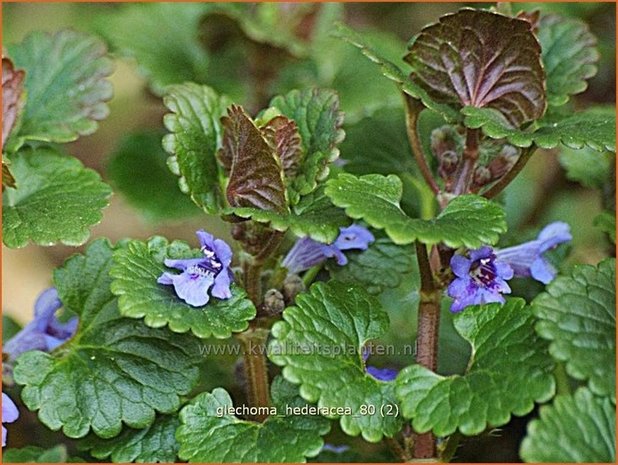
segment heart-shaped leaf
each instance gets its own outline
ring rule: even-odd
[[[261,423],[241,420],[229,412],[235,407],[229,394],[223,388],[216,388],[210,393],[202,393],[180,412],[181,425],[177,431],[177,438],[181,445],[179,455],[181,459],[194,463],[256,462],[265,463],[292,462],[305,462],[307,457],[317,456],[323,445],[322,435],[326,434],[330,428],[329,422],[320,416],[291,414],[286,409],[301,408],[307,404],[297,396],[297,390],[279,376],[273,382],[271,388],[274,414]]]
[[[532,304],[533,311],[539,319],[536,329],[542,337],[551,341],[550,352],[555,359],[565,362],[567,373],[577,379],[588,380],[590,389],[596,394],[610,396],[615,399],[615,383],[616,333],[615,316],[616,301],[615,278],[615,259],[609,259],[602,262],[596,267],[588,265],[579,265],[573,270],[572,277],[559,277],[550,284],[545,292],[536,297]]]
[[[218,159],[229,174],[229,178],[226,194],[229,204],[234,207],[246,207],[279,212],[284,212],[288,210],[282,165],[275,150],[264,138],[261,132],[241,106],[233,105],[228,110],[227,116],[221,119],[224,131],[222,147],[218,153]]]
[[[584,91],[587,87],[586,80],[594,76],[598,70],[596,64],[599,58],[599,54],[596,48],[596,39],[585,23],[574,19],[568,19],[553,14],[540,17],[538,28],[538,36],[542,49],[542,59],[546,75],[548,104],[553,105],[561,105],[567,102],[570,96]]]
[[[362,352],[365,343],[382,335],[388,330],[388,316],[377,299],[358,286],[332,281],[328,283],[315,283],[309,291],[296,297],[296,305],[285,310],[282,321],[277,322],[271,330],[274,338],[269,347],[269,358],[278,365],[283,366],[283,375],[287,380],[300,385],[300,393],[307,400],[328,408],[349,407],[351,414],[332,413],[329,418],[339,418],[343,431],[350,435],[362,434],[363,438],[372,442],[380,441],[384,436],[391,437],[401,428],[401,419],[395,414],[388,415],[383,412],[395,412],[397,408],[394,396],[394,383],[377,380],[366,372]]]
[[[171,155],[167,162],[170,170],[180,178],[179,184],[182,191],[189,194],[194,202],[208,213],[218,213],[223,203],[221,188],[219,181],[219,169],[215,154],[221,145],[222,131],[220,120],[230,102],[225,96],[220,96],[210,87],[189,83],[167,87],[164,103],[171,113],[165,114],[164,123],[169,133],[163,138],[163,147]]]
[[[107,117],[109,110],[106,103],[112,96],[112,85],[106,78],[113,72],[113,62],[108,56],[105,44],[95,37],[70,30],[64,30],[52,35],[47,33],[36,32],[26,37],[22,43],[8,46],[8,54],[15,66],[26,71],[25,84],[27,98],[22,118],[19,136],[24,139],[55,142],[67,142],[75,140],[81,135],[92,134],[97,128],[97,121]]]
[[[454,323],[458,333],[472,345],[472,354],[466,374],[445,377],[437,374],[420,365],[413,365],[402,370],[397,379],[397,396],[401,403],[403,416],[412,420],[412,425],[417,432],[433,431],[438,436],[448,436],[458,429],[465,435],[477,435],[488,427],[497,427],[509,422],[511,414],[522,416],[531,411],[535,403],[549,400],[554,395],[553,361],[546,355],[546,344],[534,331],[534,318],[530,309],[522,299],[510,299],[505,305],[495,304],[469,307],[455,316]]]
[[[85,168],[78,159],[60,153],[54,148],[41,146],[37,148],[24,147],[10,157],[10,167],[16,182],[16,188],[8,188],[3,192],[2,227],[4,244],[13,248],[24,247],[30,241],[40,245],[51,245],[59,242],[69,245],[80,245],[88,239],[90,233],[89,228],[102,220],[102,210],[108,205],[111,190],[95,171]]]
[[[472,106],[478,108],[490,107],[498,110],[514,128],[541,117],[545,109],[545,76],[541,62],[541,48],[527,21],[481,10],[464,9],[457,13],[443,16],[438,23],[425,27],[412,41],[406,59],[412,66],[411,80],[426,91],[435,101],[452,104],[458,107]]]
[[[165,329],[152,329],[138,321],[122,317],[118,310],[116,298],[110,291],[111,278],[109,272],[113,257],[113,249],[105,239],[91,243],[84,255],[75,255],[54,273],[54,282],[64,307],[79,316],[79,327],[72,339],[51,353],[32,351],[24,353],[18,358],[14,373],[15,382],[24,386],[21,396],[26,406],[33,411],[37,411],[40,421],[53,430],[62,430],[65,435],[74,438],[85,437],[91,429],[99,437],[110,438],[119,434],[124,424],[133,428],[145,428],[155,420],[155,412],[172,413],[179,408],[182,396],[187,395],[198,381],[198,365],[202,360],[197,339],[187,335],[175,334]]]
[[[146,242],[134,240],[115,252],[115,262],[110,272],[113,279],[111,286],[113,293],[118,296],[118,305],[122,315],[133,318],[144,318],[144,323],[154,329],[168,325],[173,332],[184,333],[190,330],[197,336],[204,338],[208,337],[227,338],[234,332],[240,332],[247,328],[249,320],[255,317],[255,307],[246,295],[243,289],[233,284],[231,285],[232,298],[222,300],[213,297],[205,306],[198,308],[190,306],[177,297],[172,287],[158,284],[157,280],[167,269],[164,264],[164,259],[169,258],[174,259],[187,258],[199,256],[200,252],[191,248],[188,244],[178,241],[170,243],[163,237],[155,236]]]
[[[585,388],[581,388],[572,396],[561,395],[555,398],[553,404],[540,407],[540,417],[533,420],[528,424],[528,434],[522,443],[520,453],[524,461],[532,463],[616,463],[616,408],[608,398],[597,397]]]
[[[408,217],[400,207],[402,192],[402,181],[395,175],[384,176],[378,175],[367,175],[359,177],[347,174],[342,174],[327,182],[326,193],[337,206],[344,208],[348,216],[355,219],[362,219],[374,228],[384,229],[394,243],[400,245],[406,245],[418,240],[427,244],[436,244],[442,242],[453,248],[464,246],[471,248],[477,248],[484,244],[496,243],[500,234],[506,231],[505,213],[499,205],[479,196],[470,194],[455,197],[436,218],[429,220]]]

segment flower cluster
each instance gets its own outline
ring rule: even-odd
[[[351,226],[340,229],[340,233],[336,240],[331,244],[326,244],[318,242],[308,237],[301,238],[294,245],[283,260],[282,265],[292,274],[297,274],[321,263],[330,258],[334,258],[339,266],[347,264],[348,260],[342,251],[351,250],[366,250],[371,243],[375,241],[373,234],[366,228],[358,225],[351,225]]]
[[[180,274],[165,272],[158,278],[157,283],[165,285],[172,285],[178,297],[190,305],[196,307],[205,306],[209,301],[211,296],[220,299],[227,299],[232,296],[230,287],[234,277],[230,268],[232,258],[232,250],[226,242],[220,239],[216,239],[210,234],[200,229],[196,234],[199,240],[201,247],[202,256],[197,258],[181,259],[165,259],[164,264],[168,267],[180,270]]]
[[[55,314],[63,305],[58,296],[57,290],[52,287],[42,292],[35,303],[34,316],[33,320],[8,341],[3,348],[3,352],[9,354],[11,360],[15,359],[22,353],[33,350],[37,350],[49,352],[70,339],[76,333],[78,322],[78,318],[74,317],[63,323],[59,321]]]
[[[503,249],[496,249],[486,246],[470,251],[468,257],[457,254],[452,257],[450,264],[455,277],[448,287],[447,294],[454,299],[451,308],[451,312],[458,312],[470,305],[484,304],[495,302],[504,303],[503,295],[512,292],[506,281],[514,277],[531,277],[545,284],[554,279],[557,271],[542,254],[572,239],[568,223],[554,222],[545,227],[540,233],[536,239],[516,246]]]

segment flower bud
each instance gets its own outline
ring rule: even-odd
[[[441,154],[440,159],[439,157],[440,162],[439,169],[439,175],[444,178],[454,173],[458,166],[460,158],[458,154],[451,150],[447,150]]]
[[[264,298],[262,309],[266,315],[272,316],[280,314],[284,310],[285,306],[284,298],[283,294],[279,291],[275,289],[270,289],[265,293]]]
[[[299,293],[305,291],[305,286],[303,280],[298,275],[294,274],[290,274],[285,278],[283,285],[283,293],[285,300],[286,304],[292,304]]]
[[[475,170],[473,180],[474,185],[478,187],[482,187],[488,183],[492,180],[492,176],[490,171],[487,167],[483,166],[478,166]]]

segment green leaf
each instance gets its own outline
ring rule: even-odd
[[[134,58],[142,74],[148,79],[153,90],[161,96],[166,85],[191,81],[206,82],[209,60],[208,53],[199,41],[198,26],[208,7],[198,3],[184,3],[175,5],[170,3],[154,3],[152,4],[125,4],[111,14],[102,15],[98,25],[100,31],[122,55]]]
[[[457,430],[466,435],[477,435],[489,427],[497,427],[508,423],[512,414],[523,416],[532,410],[535,402],[545,402],[554,395],[555,386],[552,374],[553,363],[546,353],[546,344],[534,333],[534,318],[530,309],[522,299],[509,299],[505,305],[495,304],[469,307],[454,317],[455,328],[472,346],[472,355],[466,375],[441,376],[420,365],[412,365],[401,371],[397,379],[397,396],[401,402],[403,416],[412,420],[413,429],[420,433],[431,431],[438,436],[448,436]]]
[[[308,236],[319,242],[331,243],[339,236],[340,228],[350,225],[350,221],[343,210],[334,206],[330,200],[324,193],[324,189],[320,187],[315,191],[302,197],[299,203],[291,208],[291,213],[280,213],[252,208],[237,208],[229,209],[229,213],[233,213],[244,218],[250,218],[255,221],[263,223],[268,223],[270,228],[280,231],[290,230],[299,237]]]
[[[100,176],[92,170],[84,168],[79,160],[62,154],[52,147],[26,148],[11,156],[11,169],[16,181],[17,188],[7,188],[3,193],[3,241],[6,246],[14,248],[23,247],[30,241],[40,245],[52,245],[60,242],[67,245],[80,245],[88,239],[90,227],[100,222],[102,218],[102,209],[108,205],[112,190],[101,181]]]
[[[337,95],[334,91],[322,89],[310,89],[303,91],[294,90],[283,96],[278,96],[272,99],[269,106],[275,108],[285,116],[296,123],[301,137],[304,155],[300,162],[298,173],[288,190],[288,194],[292,204],[298,203],[300,197],[313,192],[317,187],[319,181],[323,181],[329,175],[329,164],[337,159],[339,155],[338,144],[345,138],[345,133],[341,128],[343,121],[343,115],[339,110],[339,100]]]
[[[163,138],[163,147],[171,156],[167,162],[171,171],[180,177],[180,186],[182,191],[189,194],[194,202],[208,213],[217,214],[221,208],[223,199],[219,179],[219,169],[215,154],[221,145],[222,131],[220,120],[230,103],[225,96],[220,96],[210,87],[190,83],[169,86],[163,102],[171,112],[164,116],[164,125],[170,133]]]
[[[229,338],[232,333],[245,330],[248,326],[248,321],[255,317],[256,310],[243,289],[235,285],[231,286],[232,298],[222,300],[212,297],[206,306],[196,308],[187,304],[177,297],[173,287],[158,284],[157,280],[164,272],[169,270],[164,264],[165,257],[174,259],[200,256],[200,250],[191,249],[188,244],[178,241],[170,243],[163,237],[155,236],[145,242],[134,240],[128,242],[125,247],[118,249],[113,256],[115,262],[110,271],[113,281],[111,285],[112,292],[118,297],[118,305],[122,315],[131,318],[143,318],[146,325],[153,328],[168,326],[173,332],[184,333],[190,330],[197,336],[203,338],[213,336],[219,338]]]
[[[560,151],[559,158],[560,163],[566,171],[566,175],[568,179],[578,182],[583,185],[591,188],[602,189],[610,179],[611,168],[615,161],[615,154],[607,152],[600,153],[587,147],[577,150],[570,149],[566,147],[562,147]]]
[[[375,242],[369,245],[368,249],[364,251],[353,251],[345,252],[349,262],[344,266],[339,266],[331,262],[326,265],[332,277],[341,282],[361,284],[370,294],[378,294],[387,288],[395,288],[400,285],[404,274],[411,272],[415,264],[415,254],[414,247],[397,245],[387,238],[377,238]]]
[[[615,444],[616,430],[615,426],[616,420],[615,406],[606,398],[598,398],[585,388],[581,388],[572,396],[558,396],[551,405],[541,406],[540,417],[531,421],[528,425],[528,434],[521,444],[520,455],[527,462],[582,463],[616,463],[616,448]]]
[[[272,329],[273,340],[269,346],[269,357],[274,363],[283,367],[282,373],[287,380],[300,385],[300,393],[308,402],[317,402],[319,406],[329,408],[346,407],[351,410],[346,414],[332,412],[327,418],[340,418],[341,427],[345,433],[354,436],[362,433],[364,439],[371,442],[379,442],[383,436],[391,437],[401,429],[401,420],[398,416],[382,415],[384,405],[397,406],[394,394],[394,383],[381,382],[366,373],[361,351],[366,342],[382,336],[388,329],[388,316],[377,299],[368,294],[363,288],[344,283],[332,281],[328,283],[315,283],[308,292],[297,296],[295,306],[287,308],[283,313],[283,321],[276,322]],[[372,406],[376,411],[363,411],[363,406]]]
[[[32,33],[20,44],[8,46],[8,54],[12,59],[16,67],[24,69],[26,73],[25,84],[27,99],[22,119],[22,124],[18,135],[23,139],[56,142],[60,143],[74,141],[81,135],[89,135],[97,130],[97,121],[106,118],[109,112],[106,102],[112,98],[112,85],[106,78],[113,72],[113,63],[107,55],[106,45],[97,38],[70,30],[65,30],[52,35],[41,32]]]
[[[318,416],[308,415],[286,415],[286,407],[301,407],[305,404],[301,399],[289,397],[290,387],[282,378],[277,377],[272,384],[273,414],[262,423],[241,420],[228,412],[235,407],[229,394],[223,388],[216,388],[210,393],[202,393],[180,412],[181,425],[177,431],[177,437],[181,445],[179,457],[192,463],[201,462],[256,462],[267,463],[290,462],[306,462],[305,458],[317,455],[323,446],[322,436],[329,431],[330,426],[326,420]]]
[[[107,173],[116,190],[125,196],[128,202],[142,213],[146,219],[152,222],[185,218],[197,215],[200,211],[187,196],[180,191],[177,179],[169,170],[166,164],[167,155],[161,145],[163,131],[145,131],[132,134],[123,141],[118,149],[113,155],[107,167]]]
[[[221,121],[224,129],[222,147],[218,153],[218,158],[229,177],[226,193],[229,204],[234,207],[256,208],[260,210],[274,211],[280,213],[287,212],[286,190],[283,177],[283,168],[280,160],[274,149],[266,140],[242,107],[233,104]]]
[[[616,218],[615,213],[609,212],[603,212],[597,216],[594,220],[594,225],[596,226],[604,232],[608,234],[612,242],[616,243]]]
[[[452,105],[457,108],[468,106],[479,108],[485,107],[495,109],[514,127],[519,127],[526,122],[536,120],[542,116],[546,106],[544,82],[545,75],[541,61],[541,48],[533,33],[529,22],[483,10],[462,9],[458,12],[441,17],[439,22],[425,27],[411,42],[406,60],[412,67],[411,81],[426,91],[431,98],[438,102]]]
[[[106,240],[98,240],[90,245],[85,255],[75,255],[54,273],[54,282],[65,309],[78,315],[80,320],[77,333],[71,340],[49,354],[37,351],[26,352],[19,357],[14,372],[15,381],[24,386],[21,397],[30,410],[37,411],[40,421],[54,431],[61,429],[66,436],[77,438],[85,436],[90,430],[102,438],[114,437],[120,433],[123,423],[132,428],[145,428],[155,420],[155,412],[168,413],[176,411],[180,405],[180,397],[188,394],[198,380],[198,364],[201,360],[198,340],[192,337],[174,334],[164,329],[152,329],[137,321],[121,317],[118,311],[116,300],[110,290],[109,270],[111,266],[113,249]]]
[[[59,445],[46,449],[36,446],[28,446],[21,448],[10,448],[3,451],[1,460],[5,463],[74,463],[85,462],[81,457],[69,457],[65,444],[59,444]]]
[[[163,415],[158,417],[149,427],[139,430],[127,428],[117,437],[110,439],[101,439],[94,435],[90,435],[78,444],[79,450],[89,450],[93,457],[103,460],[109,457],[115,463],[128,463],[132,462],[143,463],[176,463],[179,446],[175,438],[175,433],[180,423],[178,416]]]
[[[561,143],[572,148],[581,148],[586,145],[598,151],[610,151],[615,152],[616,140],[616,122],[615,107],[595,107],[582,111],[574,113],[562,119],[555,121],[542,122],[539,128],[533,131],[525,131],[509,128],[507,122],[494,109],[466,107],[461,111],[466,117],[464,122],[467,127],[474,128],[482,127],[483,133],[491,138],[498,139],[506,138],[512,144],[519,147],[528,147],[533,143],[542,148],[554,148]]]
[[[465,195],[454,198],[436,218],[428,221],[410,218],[402,211],[399,204],[402,194],[402,183],[397,176],[368,175],[357,177],[347,174],[341,174],[338,178],[329,180],[325,191],[335,205],[345,209],[347,215],[354,219],[362,219],[374,228],[384,229],[394,243],[400,245],[409,244],[417,240],[427,244],[443,243],[452,248],[463,246],[470,248],[477,248],[484,244],[494,244],[507,227],[504,212],[500,206],[478,195]]]
[[[336,30],[335,35],[360,49],[365,56],[380,67],[383,75],[387,78],[395,82],[401,91],[421,101],[424,106],[435,111],[441,115],[449,122],[456,122],[462,118],[456,110],[447,104],[439,103],[432,99],[426,90],[412,81],[400,67],[385,58],[371,45],[367,43],[366,39],[355,31],[342,24],[338,24]]]
[[[23,87],[25,74],[23,70],[16,70],[11,60],[3,57],[2,60],[2,149],[3,151],[10,134],[19,122],[25,101],[25,95]],[[4,170],[3,171],[3,185],[6,184]]]
[[[538,37],[542,51],[542,60],[546,75],[547,98],[550,105],[563,105],[569,100],[569,96],[583,92],[587,87],[586,80],[594,76],[598,70],[596,64],[599,58],[599,54],[596,48],[596,40],[585,23],[574,19],[567,19],[553,14],[541,16],[538,26]]]
[[[550,354],[557,360],[565,362],[567,374],[577,379],[589,381],[589,388],[596,394],[610,396],[615,400],[615,360],[616,356],[615,321],[616,298],[615,293],[615,259],[607,259],[596,267],[588,265],[579,265],[574,268],[571,277],[559,276],[547,287],[546,291],[534,299],[532,306],[535,316],[540,320],[535,328],[540,336],[551,341]]]

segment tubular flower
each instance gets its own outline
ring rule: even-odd
[[[492,248],[487,245],[479,249],[470,251],[469,258],[462,255],[454,255],[450,262],[455,278],[448,287],[447,292],[454,300],[451,306],[451,312],[458,312],[470,305],[484,304],[495,302],[505,302],[503,295],[512,292],[506,281],[513,277],[513,270],[509,264],[498,259]]]
[[[62,303],[59,298],[56,288],[52,287],[42,292],[35,303],[34,317],[32,321],[5,343],[3,350],[11,356],[9,357],[13,360],[23,353],[32,350],[38,350],[48,352],[54,349],[68,340],[74,335],[77,329],[78,321],[77,317],[72,318],[68,321],[64,323],[60,322],[55,315],[56,311],[62,307]]]
[[[232,296],[230,287],[233,280],[233,276],[230,266],[232,259],[232,250],[226,242],[211,235],[203,230],[198,230],[196,234],[200,242],[202,257],[186,259],[167,259],[163,262],[167,267],[174,268],[183,272],[178,274],[165,271],[158,279],[157,283],[165,285],[172,285],[178,297],[191,306],[198,307],[206,305],[209,301],[211,296],[220,299],[227,299]]]
[[[543,257],[543,253],[556,247],[560,244],[570,241],[572,238],[569,225],[563,222],[555,222],[546,226],[539,234],[536,240],[529,241],[516,246],[496,250],[495,253],[497,259],[510,265],[516,277],[531,277],[540,282],[547,284],[555,278],[556,274],[555,268]]]
[[[289,273],[293,274],[297,274],[312,267],[321,263],[329,258],[335,258],[337,264],[341,266],[345,265],[348,261],[343,251],[348,250],[366,250],[370,244],[376,240],[373,235],[367,228],[357,225],[352,225],[345,228],[340,228],[340,233],[336,240],[331,244],[324,244],[307,237],[299,239],[290,250],[281,264],[288,269]]]
[[[4,423],[12,423],[17,420],[19,416],[19,412],[15,404],[9,396],[2,392],[2,424],[3,422],[2,431],[2,447],[5,447],[6,443],[7,430],[4,426]]]

